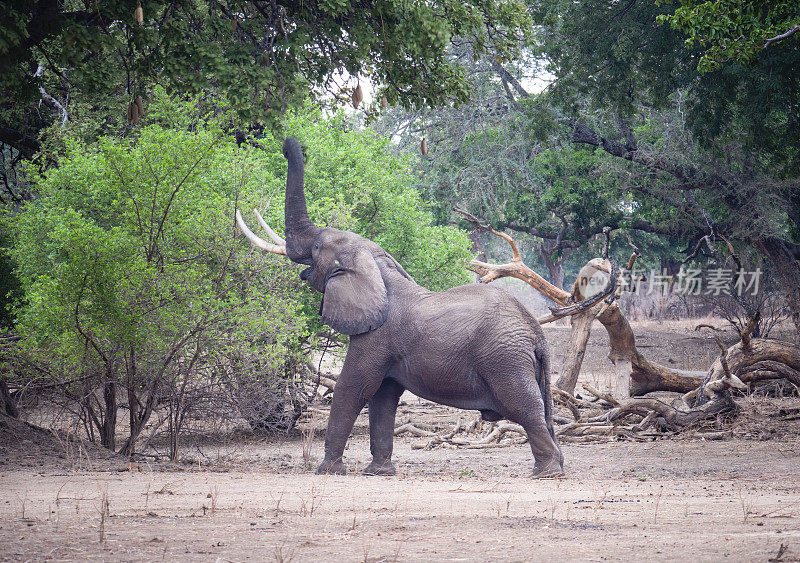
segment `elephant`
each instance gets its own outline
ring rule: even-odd
[[[368,404],[371,463],[362,473],[369,475],[394,475],[396,471],[392,458],[396,411],[402,393],[407,390],[423,398],[452,407],[479,411],[484,420],[494,421],[505,418],[524,427],[534,458],[533,477],[563,476],[563,456],[554,433],[549,350],[539,323],[517,299],[501,289],[481,284],[465,285],[437,293],[420,286],[388,252],[372,241],[351,232],[316,225],[309,220],[304,189],[304,155],[299,141],[288,137],[282,148],[288,164],[285,205],[285,241],[275,234],[258,214],[258,220],[276,244],[269,244],[249,230],[237,209],[236,217],[239,228],[253,244],[265,250],[287,255],[293,262],[309,266],[301,272],[301,278],[322,294],[321,319],[334,330],[349,336],[349,347],[335,387],[325,439],[324,457],[316,473],[346,474],[343,452],[359,412]]]

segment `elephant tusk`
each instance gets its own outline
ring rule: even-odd
[[[271,240],[277,245],[285,247],[287,242],[275,232],[264,220],[258,209],[253,210],[259,224],[264,230],[268,235]]]
[[[248,240],[255,246],[263,250],[271,253],[285,255],[287,254],[285,244],[283,245],[272,244],[268,243],[253,233],[247,226],[242,219],[240,211],[237,209],[235,213],[236,221],[238,227]]]

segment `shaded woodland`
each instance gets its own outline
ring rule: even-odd
[[[324,355],[348,343],[319,321],[320,297],[307,289],[287,259],[255,253],[236,228],[235,210],[260,209],[274,243],[280,241],[286,168],[280,145],[286,136],[297,136],[309,152],[306,177],[314,222],[360,233],[390,251],[417,282],[433,290],[512,277],[525,281],[541,322],[571,323],[568,358],[553,377],[561,438],[643,440],[684,432],[725,433],[734,425],[742,397],[755,393],[798,399],[800,380],[800,12],[795,2],[699,2],[517,0],[413,3],[175,2],[33,3],[14,0],[0,22],[0,300],[0,409],[5,417],[31,419],[47,411],[61,431],[126,455],[180,459],[182,437],[207,431],[210,419],[223,428],[245,425],[253,432],[287,432],[330,396],[337,374],[323,367]],[[720,348],[716,360],[689,372],[649,361],[629,321],[638,316],[689,319]],[[477,442],[462,436],[462,423],[443,435],[410,422],[395,429],[424,437],[428,446],[497,447],[520,430],[506,421],[493,424]],[[578,384],[590,331],[607,330],[614,384],[603,390]],[[722,342],[722,328],[733,329],[737,342]]]

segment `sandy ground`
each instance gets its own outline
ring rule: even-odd
[[[247,456],[260,449],[261,462],[224,472],[189,466],[179,469],[141,465],[122,471],[2,471],[0,481],[4,499],[0,505],[0,542],[3,560],[140,560],[249,561],[260,560],[425,561],[632,560],[765,561],[774,559],[784,545],[783,562],[800,558],[800,445],[795,441],[671,441],[564,446],[568,473],[564,479],[531,480],[527,475],[531,466],[530,450],[524,445],[488,450],[410,450],[411,438],[397,440],[396,455],[399,473],[397,477],[316,476],[304,469],[300,441],[248,446]],[[351,467],[368,463],[368,442],[364,435],[354,437],[346,457]]]
[[[563,444],[567,474],[563,479],[533,480],[529,476],[533,464],[529,447],[523,444],[485,450],[411,449],[421,439],[402,435],[395,440],[396,477],[364,477],[355,472],[369,463],[366,417],[361,415],[346,453],[350,476],[316,476],[307,467],[301,435],[266,440],[252,436],[218,443],[186,444],[183,464],[135,462],[60,442],[51,434],[0,425],[0,561],[168,560],[193,561],[527,561],[578,560],[800,561],[800,421],[791,416],[784,422],[765,422],[764,405],[752,400],[751,410],[729,441],[705,441],[682,437],[639,443]],[[694,336],[690,327],[650,327],[640,342],[653,360],[680,368],[702,368],[715,356],[714,345]],[[410,399],[399,409],[398,422],[421,421],[444,430],[461,417],[467,422],[477,415]],[[595,329],[587,356],[586,381],[603,377],[604,332]],[[567,327],[548,328],[557,372]],[[321,432],[311,443],[312,467],[322,455]],[[324,427],[324,415],[317,415],[310,425]],[[799,406],[796,399],[786,403],[793,410]]]

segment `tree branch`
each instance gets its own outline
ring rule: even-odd
[[[512,86],[519,95],[524,98],[529,98],[530,94],[511,73],[504,68],[497,59],[490,57],[492,67],[501,78],[503,80]]]
[[[0,130],[0,142],[5,143],[13,147],[25,158],[30,158],[40,150],[40,142],[34,137],[18,130],[3,126]]]
[[[666,173],[677,179],[685,190],[700,189],[709,190],[727,186],[729,184],[724,179],[717,175],[707,176],[693,166],[682,166],[671,163],[663,154],[639,150],[634,146],[625,145],[617,141],[602,136],[581,120],[571,120],[568,124],[572,130],[571,142],[579,144],[587,144],[601,148],[610,154],[642,165],[648,168]]]
[[[795,25],[787,31],[785,33],[777,35],[766,40],[764,44],[765,49],[775,42],[781,41],[790,37],[799,31],[800,31],[800,25]]]

